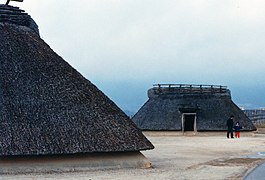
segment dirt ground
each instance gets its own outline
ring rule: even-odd
[[[259,152],[265,152],[265,136],[262,132],[258,133],[242,133],[240,139],[227,139],[225,132],[215,133],[200,133],[195,136],[191,134],[183,136],[179,133],[169,132],[157,133],[159,132],[144,132],[147,137],[155,146],[155,150],[145,151],[141,152],[151,161],[153,167],[148,169],[123,169],[125,168],[115,169],[95,170],[79,172],[70,172],[38,174],[17,174],[1,175],[0,179],[65,179],[96,180],[100,179],[104,180],[111,179],[119,180],[154,179],[165,179],[169,180],[182,179],[201,179],[205,180],[222,179],[243,179],[244,175],[249,172],[256,166],[261,163],[265,162],[265,155],[259,154]]]

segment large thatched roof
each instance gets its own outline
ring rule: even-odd
[[[196,115],[196,129],[199,131],[214,131],[227,130],[226,121],[231,115],[235,115],[235,121],[239,121],[244,126],[244,130],[257,130],[250,120],[238,106],[232,101],[229,89],[223,86],[203,85],[165,85],[157,85],[149,90],[148,93],[149,99],[140,109],[132,119],[137,125],[137,126],[143,130],[183,130],[182,128],[184,119],[183,115]]]
[[[86,79],[51,49],[39,36],[36,24],[29,16],[18,9],[10,6],[5,6],[1,5],[0,10],[0,109],[0,156],[13,155],[35,155],[58,154],[88,153],[93,152],[106,152],[135,151],[152,149],[153,146],[130,119],[106,96],[95,86],[91,82]]]

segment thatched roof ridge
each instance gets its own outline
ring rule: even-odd
[[[145,150],[154,148],[153,146],[131,120],[106,96],[98,88],[85,78],[52,50],[39,36],[36,32],[26,27],[12,23],[3,23],[0,21],[0,88],[0,156],[19,155],[37,155],[60,154],[88,153],[95,152],[123,152]]]
[[[31,16],[27,14],[24,10],[22,10],[17,7],[10,6],[8,5],[1,5],[0,3],[0,23],[7,23],[16,25],[30,28],[31,29],[36,33],[39,34],[38,26],[35,22],[31,17]]]
[[[196,113],[197,121],[197,127],[196,127],[198,131],[222,131],[227,129],[226,125],[226,121],[230,115],[235,115],[235,121],[239,121],[244,127],[246,131],[257,130],[250,120],[238,106],[232,101],[229,89],[220,90],[215,91],[207,89],[200,90],[196,88],[192,90],[188,89],[180,91],[179,87],[162,87],[158,88],[154,87],[148,90],[148,95],[149,99],[140,109],[135,115],[132,119],[137,125],[137,126],[143,130],[182,130],[182,113]]]

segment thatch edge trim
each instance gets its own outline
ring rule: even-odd
[[[28,156],[30,157],[22,156],[14,156],[2,158],[0,160],[0,175],[14,174],[37,173],[51,173],[74,172],[78,172],[100,170],[106,169],[129,168],[151,168],[151,163],[141,152],[126,152],[104,153],[93,153],[70,155],[62,155],[40,156]]]

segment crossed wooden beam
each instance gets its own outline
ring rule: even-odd
[[[10,1],[12,1],[23,2],[23,0],[7,0],[6,5],[8,5]]]

